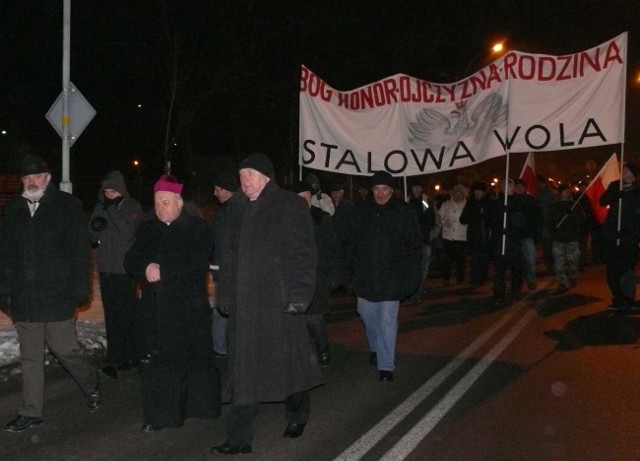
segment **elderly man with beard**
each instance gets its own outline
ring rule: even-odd
[[[228,225],[229,245],[220,259],[221,274],[218,295],[218,307],[228,318],[228,334],[229,382],[225,393],[231,402],[226,443],[212,448],[213,453],[229,455],[252,452],[252,426],[260,402],[285,402],[286,427],[283,437],[294,438],[301,436],[309,417],[310,407],[309,390],[324,383],[316,352],[307,329],[307,319],[305,313],[313,298],[316,278],[317,254],[312,221],[307,204],[293,193],[280,188],[276,182],[272,161],[265,154],[253,153],[239,164],[240,183],[243,194],[229,206]]]
[[[23,373],[23,400],[17,417],[5,426],[6,432],[18,432],[43,423],[42,414],[44,399],[44,363],[45,345],[72,377],[88,398],[87,404],[90,410],[97,410],[101,402],[101,393],[97,374],[77,340],[74,315],[77,308],[89,301],[90,246],[87,226],[80,201],[71,195],[58,190],[51,182],[51,175],[44,160],[38,156],[28,155],[23,160],[20,173],[25,192],[10,201],[5,209],[0,257],[1,274],[0,279],[1,307],[9,312],[17,330],[20,343],[20,357]]]
[[[136,234],[136,241],[125,256],[124,267],[141,285],[141,296],[138,307],[142,337],[140,341],[144,432],[155,432],[168,427],[182,427],[186,418],[212,419],[220,415],[220,386],[219,375],[215,365],[212,344],[210,307],[205,282],[208,272],[213,243],[213,229],[202,219],[186,212],[181,194],[183,186],[174,177],[164,175],[154,185],[155,218],[141,224]]]

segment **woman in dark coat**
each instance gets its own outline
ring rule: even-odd
[[[252,420],[258,410],[258,403],[286,401],[287,428],[284,437],[299,437],[309,416],[309,395],[308,390],[323,383],[323,377],[306,323],[305,312],[311,301],[314,293],[317,259],[312,220],[305,202],[291,192],[280,189],[275,182],[272,162],[263,154],[252,154],[241,162],[239,169],[243,196],[229,205],[227,217],[230,245],[223,250],[219,267],[225,268],[221,275],[218,294],[219,309],[229,315],[228,332],[229,382],[225,394],[232,402],[226,443],[212,448],[215,453],[230,454],[251,452]]]
[[[206,222],[185,212],[180,194],[182,185],[164,176],[154,186],[156,218],[143,223],[138,230],[135,243],[125,257],[125,269],[141,284],[142,294],[138,309],[140,313],[144,430],[150,433],[166,427],[181,427],[187,417],[210,419],[220,415],[220,383],[212,347],[210,311],[205,282],[213,241],[212,230]]]

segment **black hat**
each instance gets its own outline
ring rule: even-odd
[[[373,175],[371,179],[371,187],[378,185],[386,185],[393,189],[395,186],[393,178],[391,174],[386,171],[376,171]]]
[[[408,182],[408,187],[421,186],[423,186],[422,182],[420,177],[412,177]]]
[[[237,176],[228,171],[222,171],[215,176],[213,181],[213,185],[230,192],[236,192],[239,186]]]
[[[42,157],[31,154],[27,154],[22,160],[20,168],[20,177],[25,176],[33,174],[46,173],[50,173],[48,166]]]
[[[346,189],[345,188],[344,184],[340,181],[335,181],[331,183],[329,187],[329,192],[333,192],[338,191]]]
[[[305,180],[303,180],[296,183],[295,183],[291,186],[291,190],[295,193],[298,194],[302,192],[308,192],[306,191],[313,193],[314,191],[312,184]]]
[[[482,191],[486,191],[487,189],[486,183],[482,181],[477,181],[473,183],[472,184],[470,190],[473,191],[478,190]]]
[[[623,166],[625,167],[637,178],[640,173],[640,166],[636,163],[632,162],[628,162]]]
[[[259,153],[253,153],[240,162],[238,169],[239,170],[246,168],[251,168],[259,172],[272,179],[276,178],[273,165],[271,161],[265,154]]]

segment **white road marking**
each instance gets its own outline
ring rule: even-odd
[[[396,461],[405,459],[460,399],[486,370],[512,342],[526,325],[538,314],[531,309],[520,320],[456,385],[446,395],[432,410],[423,417],[421,421],[387,452],[381,461]]]
[[[519,303],[509,308],[507,313],[450,362],[403,402],[399,405],[374,427],[361,437],[337,457],[333,461],[357,461],[365,454],[435,390],[479,349],[501,328],[516,314],[528,307],[525,303]]]

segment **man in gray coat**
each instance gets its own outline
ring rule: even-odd
[[[74,379],[88,399],[87,404],[90,410],[97,410],[101,402],[101,395],[97,373],[90,363],[77,339],[74,316],[76,309],[89,301],[90,247],[86,222],[80,201],[75,197],[59,190],[51,183],[51,174],[43,159],[34,155],[27,155],[22,162],[20,173],[24,191],[9,202],[4,213],[2,240],[0,247],[0,307],[9,312],[17,331],[20,344],[20,358],[23,374],[23,400],[17,416],[4,427],[7,432],[18,432],[43,423],[42,414],[44,399],[44,363],[45,345]]]
[[[136,282],[125,270],[123,265],[125,254],[134,242],[135,234],[142,217],[142,206],[134,199],[130,197],[123,177],[120,171],[111,171],[102,179],[97,203],[91,216],[89,229],[92,243],[98,246],[97,257],[97,268],[99,273],[101,294],[105,318],[105,326],[108,346],[106,363],[101,372],[112,378],[117,379],[119,371],[127,370],[137,365],[139,360],[134,329],[135,320]]]
[[[239,165],[241,187],[244,195],[233,201],[228,210],[228,219],[230,244],[221,257],[220,265],[225,269],[221,274],[218,296],[219,308],[228,316],[229,356],[229,381],[225,396],[231,400],[226,443],[212,448],[212,452],[220,454],[251,453],[252,422],[258,410],[259,402],[286,401],[287,426],[283,436],[294,438],[302,434],[309,415],[310,404],[309,389],[324,383],[317,356],[308,331],[304,314],[313,297],[316,276],[317,254],[312,221],[307,205],[292,192],[280,189],[276,183],[273,166],[269,158],[262,153],[248,155]]]

